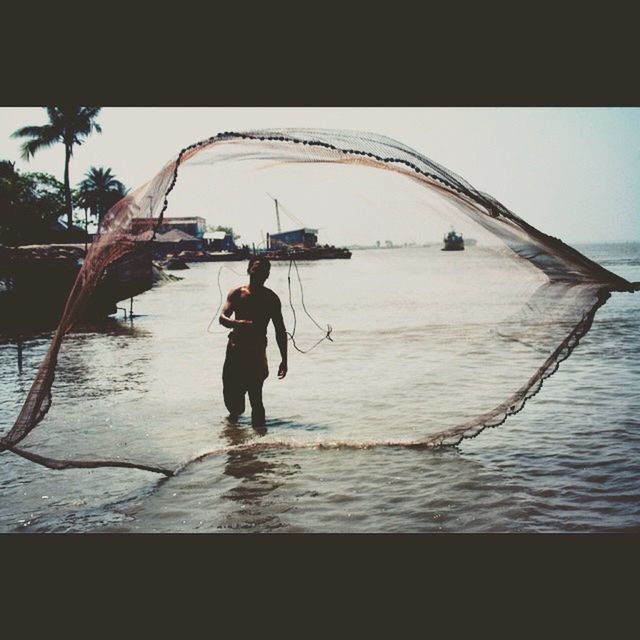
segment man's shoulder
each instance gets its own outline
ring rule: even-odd
[[[243,284],[230,290],[228,295],[229,297],[233,297],[239,295],[242,291],[244,288]]]
[[[267,296],[271,301],[280,303],[280,299],[279,297],[274,291],[270,289],[265,287],[264,289]]]

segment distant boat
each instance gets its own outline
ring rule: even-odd
[[[464,250],[464,241],[462,235],[457,233],[453,229],[444,236],[444,245],[442,248],[443,251],[455,251]]]

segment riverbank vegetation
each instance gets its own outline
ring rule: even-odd
[[[108,167],[91,167],[74,189],[71,185],[70,168],[74,147],[81,145],[92,132],[101,133],[102,129],[96,120],[102,107],[45,107],[49,122],[43,125],[29,125],[16,130],[11,137],[24,139],[21,149],[21,159],[30,160],[38,151],[56,144],[63,144],[65,149],[64,178],[63,183],[51,174],[39,172],[20,172],[11,159],[0,160],[0,244],[15,246],[27,244],[86,241],[91,229],[95,229],[109,209],[127,193],[128,189]]]

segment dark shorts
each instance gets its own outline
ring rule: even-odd
[[[269,374],[266,352],[267,342],[266,335],[256,338],[240,340],[231,333],[229,338],[223,370],[223,380],[244,391],[257,384],[262,384]]]
[[[245,395],[248,391],[252,405],[252,419],[264,421],[264,408],[262,404],[262,384],[269,374],[266,354],[267,336],[245,340],[240,340],[231,333],[229,339],[223,371],[223,390],[225,404],[231,415],[241,415],[245,409]]]

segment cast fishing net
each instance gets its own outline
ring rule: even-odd
[[[236,447],[433,446],[454,444],[516,414],[573,350],[612,291],[633,291],[636,287],[555,238],[542,233],[455,174],[400,143],[378,135],[324,130],[268,130],[221,134],[185,148],[150,181],[117,203],[106,215],[69,296],[62,318],[15,423],[3,436],[0,447],[52,468],[125,466],[171,474],[183,464],[208,453]],[[94,289],[116,261],[148,247],[163,216],[205,214],[233,227],[272,229],[271,213],[258,212],[272,192],[328,235],[357,237],[360,231],[382,239],[399,227],[412,228],[417,242],[424,237],[436,241],[452,226],[478,242],[459,254],[444,253],[435,244],[431,251],[355,253],[352,259],[295,265],[301,279],[291,282],[291,264],[274,264],[267,285],[280,295],[289,329],[304,297],[322,324],[300,323],[295,339],[303,346],[317,343],[319,326],[333,325],[333,340],[297,360],[290,349],[290,376],[264,390],[269,420],[266,433],[239,437],[214,427],[225,413],[219,381],[227,333],[220,328],[208,343],[204,337],[222,292],[246,282],[244,263],[227,272],[198,270],[163,295],[147,292],[141,298],[158,321],[116,336],[87,333],[76,339],[75,327]],[[73,394],[68,384],[58,412],[52,411],[40,430],[33,431],[49,411],[56,370],[60,376],[84,375]],[[145,357],[127,361],[127,340],[149,340]],[[92,348],[102,344],[100,375],[93,375]],[[270,337],[270,368],[274,379],[278,354]],[[105,366],[104,357],[113,358],[113,366]],[[74,341],[63,340],[74,329]]]

